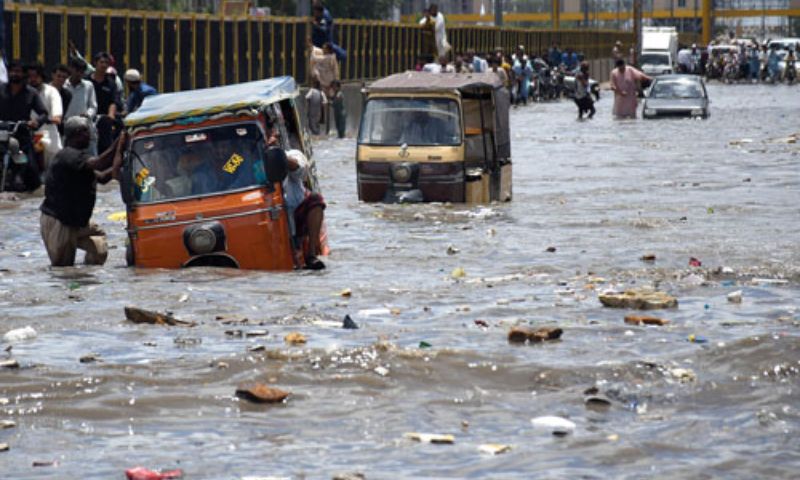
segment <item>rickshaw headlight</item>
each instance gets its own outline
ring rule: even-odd
[[[411,169],[408,165],[404,164],[397,165],[392,165],[392,176],[395,182],[402,183],[408,183],[411,179],[412,173]]]
[[[187,228],[184,232],[184,244],[191,255],[203,255],[225,250],[225,233],[221,224],[216,222],[199,225],[193,225]]]

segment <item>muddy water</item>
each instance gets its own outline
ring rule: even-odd
[[[106,267],[50,270],[38,234],[38,198],[1,206],[0,248],[0,332],[31,325],[39,337],[15,344],[11,353],[23,368],[0,371],[0,419],[14,420],[17,427],[0,431],[0,442],[11,446],[0,455],[1,478],[121,478],[128,467],[184,468],[187,478],[234,479],[250,476],[325,479],[342,472],[362,472],[369,478],[713,478],[792,478],[800,464],[799,362],[800,358],[800,177],[798,145],[779,140],[798,130],[796,87],[711,87],[712,117],[707,121],[612,122],[608,95],[599,104],[597,120],[577,123],[572,103],[538,105],[513,111],[514,202],[486,207],[364,205],[356,200],[352,140],[320,142],[316,156],[329,205],[327,215],[333,250],[325,273],[272,274],[207,270],[141,271],[124,268],[123,228],[105,218],[122,207],[116,191],[102,192],[95,216],[107,230],[114,249]],[[596,298],[600,290],[654,285],[679,297],[680,308],[656,313],[672,322],[663,328],[624,325],[626,311],[603,308]],[[253,405],[234,398],[236,384],[254,380],[268,382],[293,393],[286,405]],[[194,329],[126,324],[123,305],[173,311],[180,318],[200,322]],[[545,345],[511,346],[505,336],[516,324],[563,327],[563,340]],[[531,418],[546,415],[567,417],[577,425],[573,434],[559,438],[533,428]],[[418,444],[402,438],[405,432],[454,434],[455,445]],[[594,386],[612,403],[608,408],[586,408],[583,391]],[[512,444],[511,452],[491,457],[477,448],[484,443]],[[307,346],[286,347],[282,337],[293,330],[307,335]],[[226,336],[227,330],[266,330],[268,337]],[[344,331],[339,325],[348,313],[362,328]],[[743,290],[742,304],[728,303],[727,293]],[[79,356],[99,354],[100,363],[78,363]],[[249,321],[241,326],[216,320],[216,316]],[[658,256],[652,265],[638,260],[646,252]],[[690,256],[703,261],[700,269],[687,266]],[[56,466],[32,467],[33,461],[56,461]],[[450,272],[461,267],[467,276],[453,280]],[[691,334],[707,343],[688,342]]]

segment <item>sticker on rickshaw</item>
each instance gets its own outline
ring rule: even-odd
[[[141,188],[143,185],[145,180],[149,175],[149,169],[145,168],[143,168],[137,173],[136,177],[135,182],[137,186]]]
[[[244,158],[238,154],[234,153],[228,160],[222,168],[226,173],[232,174],[236,172],[240,165],[244,162]]]
[[[185,137],[185,142],[188,143],[194,143],[203,141],[207,140],[207,135],[204,133],[197,133],[193,134],[187,135]]]

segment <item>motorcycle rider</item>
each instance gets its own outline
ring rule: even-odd
[[[18,129],[15,137],[19,143],[20,150],[25,153],[28,159],[32,159],[32,137],[31,132],[48,122],[48,113],[38,92],[26,84],[24,67],[20,61],[14,59],[7,65],[9,83],[0,85],[0,121],[15,122],[25,122],[27,127]],[[0,185],[0,191],[7,187],[15,191],[34,191],[42,184],[38,166],[35,161],[29,160],[25,164],[3,165],[4,169],[8,168],[6,176],[6,185]]]

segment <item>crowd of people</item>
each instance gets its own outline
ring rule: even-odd
[[[64,146],[64,123],[71,118],[86,118],[91,126],[91,136],[88,149],[91,154],[96,155],[109,149],[122,130],[122,119],[139,108],[145,97],[156,94],[156,90],[144,82],[139,70],[128,69],[122,78],[116,73],[114,56],[105,52],[96,53],[90,65],[72,46],[68,65],[60,64],[47,70],[39,62],[25,65],[13,59],[6,65],[8,81],[0,84],[0,123],[15,140],[14,163],[4,165],[0,191],[33,191],[42,184],[44,172]]]
[[[679,64],[682,71],[704,75],[710,79],[718,79],[728,82],[748,81],[753,83],[762,82],[774,83],[781,82],[794,83],[797,77],[796,64],[796,52],[791,48],[784,50],[776,44],[759,44],[753,40],[738,42],[730,47],[712,43],[707,49],[698,51],[696,46],[683,54],[683,60],[679,53]]]

